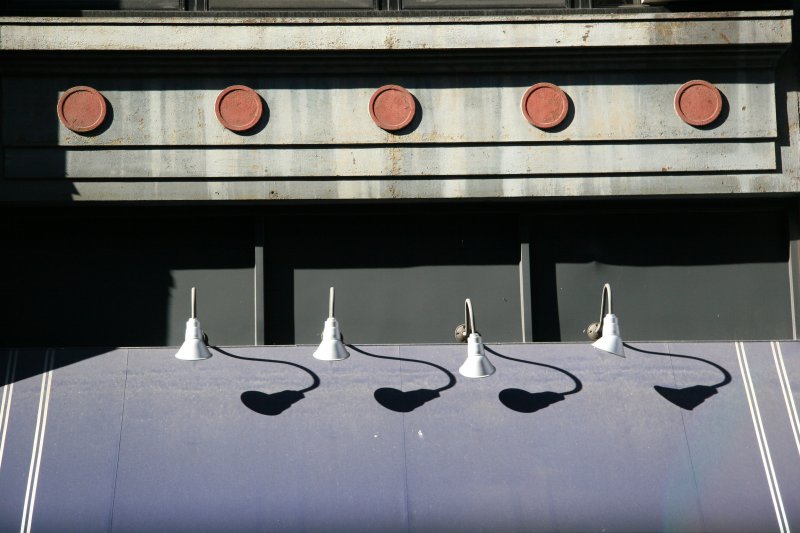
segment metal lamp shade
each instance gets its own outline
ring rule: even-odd
[[[322,341],[317,349],[313,354],[313,358],[326,361],[338,361],[348,358],[350,354],[346,349],[342,341],[342,336],[339,330],[338,323],[334,317],[326,319],[322,336]]]
[[[620,336],[619,326],[617,318],[614,314],[609,313],[605,315],[603,320],[602,335],[599,339],[592,344],[597,349],[623,357],[625,357],[623,349],[623,342]]]
[[[195,361],[207,359],[212,356],[203,340],[203,333],[199,321],[195,318],[190,318],[186,325],[185,340],[175,357],[182,360]]]
[[[478,378],[487,377],[493,374],[496,369],[488,359],[485,354],[480,335],[473,333],[468,336],[468,354],[466,359],[459,369],[459,373],[464,376],[470,378]]]

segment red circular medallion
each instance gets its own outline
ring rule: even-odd
[[[542,129],[548,129],[557,126],[563,122],[569,110],[569,102],[566,93],[554,84],[543,82],[534,85],[527,90],[522,99],[522,112],[530,124]]]
[[[711,83],[701,80],[692,80],[682,85],[675,94],[674,107],[677,114],[682,120],[693,126],[704,126],[710,124],[718,118],[721,112],[723,103],[720,91]]]
[[[396,131],[408,126],[415,116],[416,106],[413,96],[403,87],[395,85],[386,85],[378,89],[372,96],[369,103],[370,116],[377,125],[386,131]]]
[[[251,88],[241,85],[234,85],[223,90],[217,97],[215,105],[215,113],[220,123],[226,128],[235,132],[240,132],[248,130],[257,124],[262,117],[263,107],[260,96]]]
[[[65,127],[75,132],[82,133],[91,132],[100,126],[106,118],[107,108],[105,98],[96,90],[87,86],[78,86],[68,89],[60,98],[57,105],[58,118]]]

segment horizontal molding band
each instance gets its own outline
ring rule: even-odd
[[[762,18],[742,18],[717,14],[718,18],[696,19],[652,15],[645,20],[617,15],[601,15],[562,20],[557,16],[491,18],[487,19],[464,17],[429,19],[309,19],[191,19],[160,18],[116,19],[0,18],[0,51],[25,50],[139,50],[189,51],[206,50],[272,50],[281,51],[320,50],[514,49],[519,48],[666,46],[689,46],[791,44],[791,11],[774,11]]]
[[[120,178],[158,178],[181,179],[206,178],[247,178],[353,177],[418,176],[525,175],[678,172],[712,172],[774,170],[776,166],[776,151],[774,141],[720,143],[568,144],[481,146],[422,146],[340,147],[324,149],[317,147],[298,148],[164,149],[30,149],[10,148],[5,151],[5,179],[26,179],[63,177],[108,180]],[[310,191],[308,196],[313,199],[315,192]]]
[[[683,122],[674,111],[674,95],[681,84],[702,73],[693,72],[651,75],[615,74],[565,74],[434,78],[278,78],[193,80],[162,78],[153,80],[73,78],[65,79],[3,79],[2,139],[7,146],[152,146],[327,145],[433,143],[498,143],[612,141],[654,141],[754,139],[776,138],[777,133],[774,84],[766,72],[706,72],[728,102],[719,126],[698,129]],[[72,85],[89,85],[103,92],[114,117],[107,120],[107,128],[97,135],[87,136],[68,131],[58,120],[54,109],[60,95]],[[233,84],[245,84],[257,90],[265,102],[265,120],[244,136],[224,129],[214,114],[215,100],[222,89]],[[399,135],[385,132],[374,124],[367,109],[373,91],[389,81],[405,86],[418,100],[417,119],[410,130]],[[545,131],[528,124],[521,111],[521,100],[528,86],[541,80],[557,84],[569,95],[571,111],[561,127]]]
[[[673,12],[656,9],[604,8],[571,9],[547,10],[458,10],[449,9],[437,12],[415,11],[399,11],[390,13],[377,11],[368,16],[357,11],[337,10],[320,11],[311,10],[274,12],[261,10],[239,11],[228,11],[223,13],[199,12],[163,13],[152,14],[134,11],[106,10],[83,11],[93,16],[65,16],[44,18],[31,16],[0,16],[0,24],[11,22],[22,24],[115,24],[119,25],[142,24],[185,24],[190,25],[205,24],[289,24],[326,25],[334,22],[338,24],[355,23],[369,23],[381,25],[389,23],[404,24],[438,24],[462,21],[482,23],[503,22],[580,22],[604,20],[636,21],[725,20],[753,20],[791,18],[794,13],[789,9],[690,11]],[[332,13],[341,15],[334,21],[330,18]],[[403,17],[413,12],[413,16]]]
[[[255,73],[266,72],[272,76],[291,75],[354,75],[430,75],[468,73],[517,74],[524,72],[534,73],[635,71],[636,73],[718,69],[745,70],[774,68],[786,47],[781,45],[719,45],[703,47],[684,46],[666,47],[529,48],[519,49],[406,50],[288,51],[217,51],[213,50],[177,52],[159,51],[10,51],[2,53],[3,60],[0,64],[0,76],[39,76],[43,71],[52,76],[102,75],[112,71],[118,76],[251,76]]]
[[[439,180],[412,178],[390,179],[352,179],[254,180],[250,181],[234,180],[79,181],[0,180],[0,204],[21,202],[30,203],[67,204],[91,202],[148,203],[171,202],[279,202],[283,201],[314,202],[337,201],[467,199],[561,198],[649,197],[723,196],[730,199],[730,195],[777,195],[800,192],[800,183],[780,174],[700,175],[665,175],[597,177],[486,177],[456,178]]]

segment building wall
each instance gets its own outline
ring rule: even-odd
[[[302,8],[349,7],[349,12],[217,12],[216,8],[284,7],[282,0],[55,0],[39,4],[5,3],[0,20],[0,353],[0,528],[24,530],[531,530],[788,530],[799,522],[796,392],[799,360],[797,338],[800,117],[794,16],[784,2],[758,3],[759,11],[699,11],[706,3],[607,10],[424,10],[428,7],[487,7],[483,0],[302,0]],[[465,346],[453,344],[453,331],[463,320],[464,298],[472,298],[479,330],[498,372],[488,379],[469,380],[457,374]],[[250,131],[235,134],[218,123],[213,106],[223,88],[242,83],[256,90],[266,114]],[[97,130],[77,135],[57,118],[58,100],[75,85],[100,90],[108,115]],[[402,84],[414,95],[415,120],[394,134],[376,126],[367,111],[371,95],[384,84]],[[528,86],[551,82],[565,90],[570,108],[561,126],[542,130],[525,122],[520,102]],[[707,126],[690,127],[672,109],[680,85],[700,78],[721,90],[722,114]],[[605,355],[587,344],[584,329],[599,318],[600,288],[610,281],[627,358]],[[351,355],[345,362],[323,362],[309,356],[326,315],[329,286],[337,287],[336,313]],[[185,363],[173,356],[183,335],[191,286],[199,288],[198,314],[214,354],[209,361]],[[614,2],[510,0],[502,5],[585,7]]]
[[[84,201],[430,199],[704,194],[796,192],[798,162],[796,74],[776,84],[777,63],[791,41],[791,11],[766,11],[684,14],[640,10],[611,14],[419,17],[317,18],[4,18],[2,23],[4,176],[2,197],[8,200]],[[110,113],[103,126],[91,135],[74,134],[60,124],[53,110],[61,94],[75,85],[92,85],[104,94]],[[231,84],[245,84],[258,91],[267,109],[262,121],[244,135],[224,129],[213,113],[217,93]],[[705,79],[721,89],[724,109],[718,120],[702,129],[683,123],[673,110],[673,97],[681,84],[694,79]],[[545,131],[528,124],[519,108],[526,88],[544,80],[561,86],[570,99],[570,112],[560,127]],[[384,84],[403,84],[416,98],[417,116],[406,129],[392,133],[373,125],[367,110],[371,94]]]
[[[793,292],[796,287],[790,223],[796,211],[793,201],[743,202],[633,202],[566,204],[452,204],[380,205],[318,206],[209,208],[205,207],[6,207],[0,232],[6,257],[0,289],[9,303],[0,310],[0,346],[174,346],[182,343],[192,285],[199,290],[198,316],[213,344],[317,344],[327,309],[328,287],[337,287],[336,312],[350,343],[448,343],[463,320],[463,299],[472,298],[479,330],[489,342],[585,341],[585,328],[599,318],[600,291],[605,282],[612,283],[614,310],[620,317],[626,340],[792,339],[796,333]]]
[[[796,337],[798,179],[800,175],[800,118],[795,50],[791,45],[792,11],[681,12],[643,6],[620,10],[598,10],[383,13],[206,13],[193,16],[87,12],[80,16],[12,16],[0,18],[2,243],[11,258],[0,283],[15,305],[5,308],[1,345],[173,345],[181,342],[190,286],[200,287],[203,326],[215,342],[230,344],[315,343],[329,285],[339,288],[339,319],[349,322],[350,340],[374,343],[449,342],[465,297],[475,300],[483,334],[499,341],[575,341],[595,318],[599,288],[612,281],[628,338],[646,340],[783,339]],[[102,93],[108,114],[100,127],[89,133],[73,133],[56,116],[58,100],[73,86],[91,86]],[[700,128],[686,124],[674,111],[674,95],[683,82],[706,79],[721,91],[722,113],[714,122]],[[265,114],[250,131],[227,130],[215,116],[215,101],[222,90],[239,83],[257,91]],[[521,98],[537,82],[551,82],[565,90],[570,108],[562,125],[537,129],[522,116]],[[384,84],[401,84],[414,95],[415,119],[395,133],[377,127],[369,113],[370,97]]]

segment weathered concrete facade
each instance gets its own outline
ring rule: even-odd
[[[706,195],[799,192],[800,142],[796,70],[781,58],[791,43],[791,12],[651,13],[644,9],[628,13],[465,17],[347,18],[9,18],[0,20],[0,49],[3,55],[3,201],[324,200],[511,198]],[[75,134],[58,122],[55,109],[59,96],[76,84],[92,86],[103,94],[112,110],[98,132]],[[265,117],[246,135],[226,130],[214,117],[214,100],[221,90],[236,83],[254,88],[265,102]],[[683,122],[674,111],[673,97],[681,84],[696,78],[713,82],[723,95],[723,114],[711,125],[697,128]],[[371,93],[388,82],[406,87],[418,102],[415,122],[400,132],[386,132],[371,122],[367,107]],[[569,116],[558,128],[543,130],[528,124],[519,108],[526,88],[543,80],[560,86],[570,98]]]
[[[104,319],[66,321],[47,341],[67,345],[162,345],[181,341],[186,290],[196,284],[210,296],[209,327],[225,343],[288,344],[313,341],[319,324],[311,316],[320,296],[331,284],[341,287],[342,308],[361,329],[351,330],[364,342],[445,342],[451,339],[450,309],[459,309],[466,292],[493,318],[488,327],[503,341],[580,340],[597,288],[608,281],[627,287],[617,301],[638,319],[627,322],[630,338],[646,340],[795,339],[800,325],[794,302],[800,299],[797,196],[800,191],[800,105],[792,10],[678,11],[641,5],[628,9],[466,12],[425,11],[273,15],[269,12],[88,12],[80,16],[8,16],[0,18],[1,132],[0,198],[6,219],[0,241],[7,253],[28,259],[7,268],[6,293],[24,300],[24,279],[38,287],[24,314],[8,310],[9,345],[38,345],[35,324],[54,308],[67,315],[75,299],[89,311],[114,308],[104,287],[129,279],[125,294],[117,295],[132,316],[153,315],[149,329],[131,333]],[[86,86],[101,92],[105,116],[97,130],[82,132],[66,127],[60,104],[72,88]],[[405,87],[416,110],[408,125],[394,132],[381,129],[369,111],[375,91],[388,85]],[[234,132],[218,120],[220,95],[230,86],[249,86],[262,111],[253,128]],[[561,88],[566,110],[554,127],[534,127],[523,102],[532,86],[545,82]],[[676,111],[676,98],[691,80],[703,80],[718,91],[710,124],[692,125]],[[48,299],[47,285],[65,296],[55,308],[34,304]],[[598,233],[608,220],[621,235]],[[51,268],[47,252],[66,259]],[[196,237],[183,237],[185,227],[199,228]],[[428,298],[418,315],[419,296]]]

